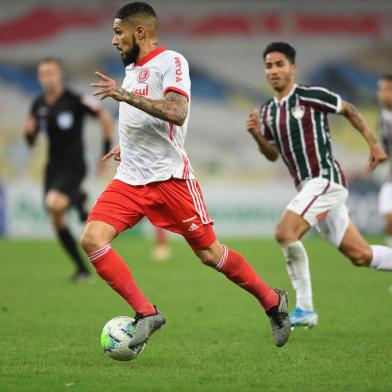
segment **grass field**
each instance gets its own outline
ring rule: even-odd
[[[392,274],[354,268],[323,240],[311,238],[306,241],[311,260],[316,305],[320,318],[320,326],[311,330],[295,330],[288,344],[280,350],[273,345],[268,322],[255,299],[212,270],[200,265],[183,241],[173,241],[174,255],[169,263],[153,263],[148,259],[151,243],[141,239],[121,238],[113,245],[131,264],[135,277],[152,301],[158,305],[168,320],[167,325],[151,339],[142,355],[136,361],[124,363],[113,361],[102,352],[99,344],[101,328],[112,316],[129,314],[129,309],[122,299],[100,280],[89,286],[68,283],[71,267],[55,241],[0,241],[0,391],[215,391],[392,391],[392,292]],[[272,285],[287,288],[293,305],[293,293],[287,277],[280,250],[272,240],[231,240],[226,243],[246,255],[260,274]]]

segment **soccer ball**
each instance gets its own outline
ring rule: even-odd
[[[118,316],[108,321],[103,328],[101,336],[101,345],[106,354],[113,359],[120,361],[127,361],[135,359],[144,349],[146,343],[143,343],[132,348],[129,348],[128,345],[135,331],[136,327],[133,325],[134,319],[127,316]]]

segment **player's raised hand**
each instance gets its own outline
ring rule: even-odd
[[[372,147],[369,159],[369,162],[367,170],[367,174],[368,174],[374,170],[378,165],[380,163],[388,159],[387,155],[379,143],[375,143]]]
[[[111,97],[117,101],[123,101],[124,99],[125,91],[122,87],[117,85],[117,82],[113,79],[102,73],[98,71],[94,72],[101,80],[97,82],[90,83],[90,86],[100,88],[92,93],[93,95],[98,97],[102,100],[108,97]]]
[[[250,113],[246,122],[246,128],[249,133],[253,135],[258,134],[261,132],[261,127],[259,114],[259,110],[255,107]]]
[[[121,161],[121,154],[120,147],[121,146],[117,145],[108,153],[101,158],[102,161],[106,161],[113,157],[115,161]]]

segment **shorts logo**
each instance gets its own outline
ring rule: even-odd
[[[200,227],[194,223],[192,223],[192,224],[188,229],[188,231],[194,231],[198,229]]]
[[[294,118],[298,120],[302,119],[304,115],[305,111],[305,107],[301,105],[297,105],[291,109],[291,112]]]
[[[72,112],[66,111],[68,112],[63,112],[58,115],[57,118],[57,124],[59,128],[63,130],[67,130],[71,128],[73,126],[74,122],[74,117]]]
[[[143,82],[147,80],[150,74],[149,69],[147,68],[142,68],[140,72],[138,73],[137,78],[138,82]]]

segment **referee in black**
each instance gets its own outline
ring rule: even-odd
[[[79,188],[86,173],[86,168],[82,135],[83,121],[86,115],[91,115],[97,118],[100,122],[103,134],[103,154],[109,152],[111,143],[113,120],[108,111],[104,110],[90,98],[79,95],[64,86],[62,64],[57,58],[44,58],[38,63],[37,74],[43,93],[33,101],[30,113],[26,119],[24,128],[25,136],[29,146],[33,146],[39,132],[46,132],[48,139],[48,159],[45,174],[45,205],[50,215],[53,226],[62,245],[71,258],[77,270],[73,276],[73,282],[82,282],[88,280],[91,276],[81,255],[74,239],[66,223],[65,214],[69,207],[75,207],[82,222],[88,217],[83,205],[87,195]]]

